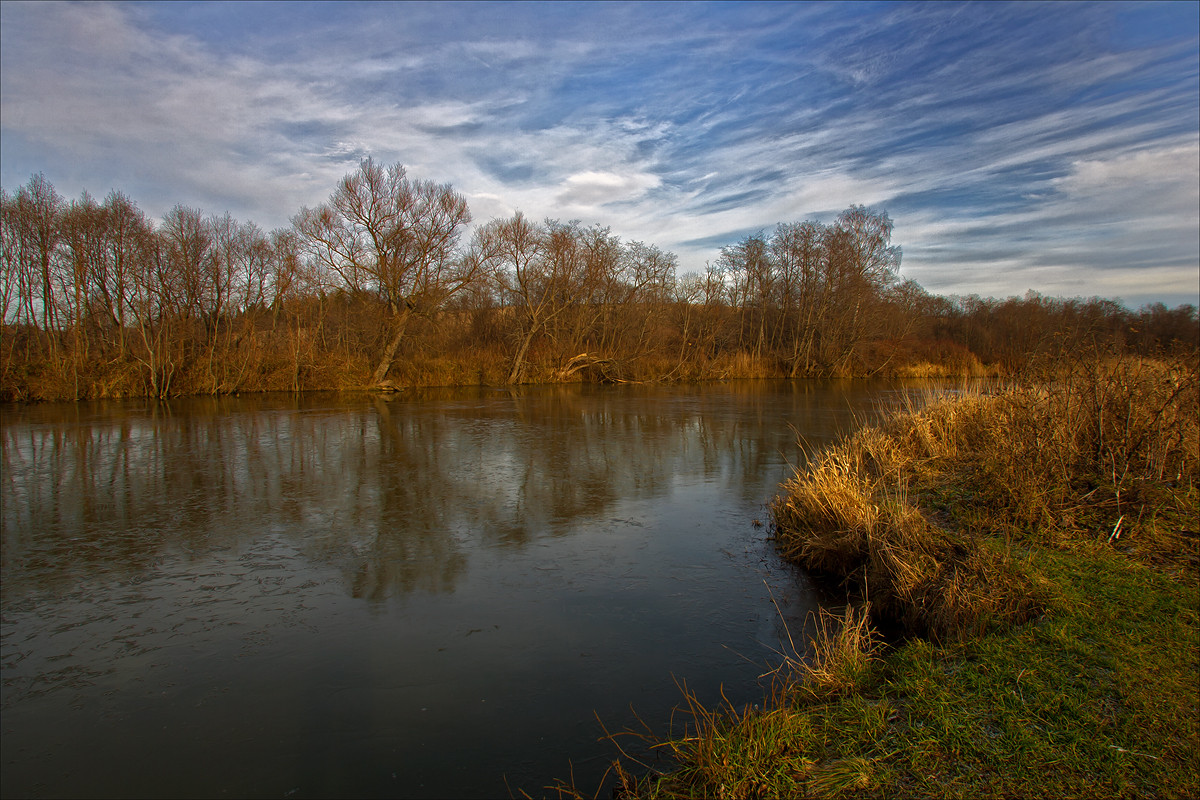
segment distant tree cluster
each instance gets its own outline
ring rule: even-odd
[[[533,222],[519,213],[468,229],[472,218],[465,198],[448,185],[411,179],[400,165],[384,167],[368,159],[339,183],[325,204],[297,212],[292,227],[266,233],[255,225],[177,205],[156,224],[121,192],[67,201],[39,174],[11,195],[0,189],[0,398],[11,400],[233,393],[247,391],[590,380],[604,381],[938,374],[1018,369],[1037,355],[1083,344],[1148,353],[1200,346],[1195,306],[1150,306],[1133,313],[1111,300],[1051,300],[1034,293],[1006,300],[936,297],[898,275],[901,257],[887,214],[853,205],[828,226],[814,221],[788,223],[729,245],[702,274],[678,275],[677,257],[649,243],[622,240],[608,228],[554,220]]]
[[[759,360],[767,353],[785,361],[788,376],[850,374],[865,368],[863,346],[870,341],[904,336],[904,323],[886,312],[911,288],[899,283],[901,247],[891,245],[892,223],[886,214],[875,214],[860,206],[852,206],[829,227],[813,221],[779,225],[771,236],[753,235],[723,249],[717,263],[709,267],[707,281],[713,287],[723,287],[727,303],[739,314],[738,347],[747,349]]]

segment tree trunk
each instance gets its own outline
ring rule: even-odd
[[[384,380],[391,366],[396,353],[402,341],[410,313],[407,309],[395,317],[395,333],[387,347],[381,360],[372,377],[372,385],[378,385]]]
[[[531,328],[523,338],[522,342],[514,358],[513,365],[507,380],[507,384],[513,384],[517,382],[524,364],[525,356],[533,338],[537,331],[537,326]]]

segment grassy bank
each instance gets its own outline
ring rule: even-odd
[[[1200,454],[1200,373],[1195,362],[1094,358],[1042,372],[1002,392],[931,399],[923,408],[860,432],[818,456],[789,482],[772,509],[778,543],[785,555],[847,593],[850,608],[842,617],[825,617],[809,646],[788,654],[761,709],[706,709],[689,701],[689,726],[661,745],[673,757],[671,772],[650,774],[627,762],[620,767],[624,793],[637,797],[912,796],[1196,796],[1200,791],[1200,618],[1198,458]],[[902,634],[887,646],[880,629]]]

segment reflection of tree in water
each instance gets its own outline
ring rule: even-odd
[[[852,423],[851,403],[862,409],[862,400],[817,384],[768,385],[748,381],[690,391],[661,387],[547,387],[498,392],[448,392],[439,397],[376,399],[362,405],[314,398],[200,399],[161,405],[84,404],[87,413],[38,406],[7,415],[2,433],[4,583],[31,581],[40,589],[100,572],[128,576],[150,571],[165,552],[189,558],[246,550],[271,535],[342,573],[352,596],[377,600],[399,593],[452,591],[466,570],[469,551],[476,546],[519,547],[542,536],[568,535],[578,523],[609,515],[619,501],[664,495],[681,480],[713,482],[725,492],[768,493],[780,476],[763,474],[780,455],[799,461],[790,422],[816,443]]]
[[[136,574],[152,567],[169,529],[174,508],[164,500],[162,481],[149,474],[153,468],[136,451],[145,425],[154,425],[152,418],[137,423],[125,418],[103,426],[91,425],[74,406],[55,406],[49,415],[43,407],[34,407],[34,414],[7,411],[0,435],[0,467],[4,476],[0,489],[0,518],[2,522],[4,589],[6,598],[28,579],[41,589],[60,582],[74,582],[97,571]],[[25,416],[36,417],[23,425]]]

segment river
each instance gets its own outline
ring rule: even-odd
[[[6,406],[1,419],[3,796],[242,797],[453,797],[540,796],[559,778],[594,793],[616,749],[603,733],[644,725],[666,733],[683,682],[704,702],[756,703],[789,630],[796,639],[823,599],[806,577],[779,560],[771,546],[766,504],[804,454],[797,437],[816,447],[900,399],[911,388],[887,383],[749,381],[687,386],[567,386],[421,391],[390,395],[293,395]]]

